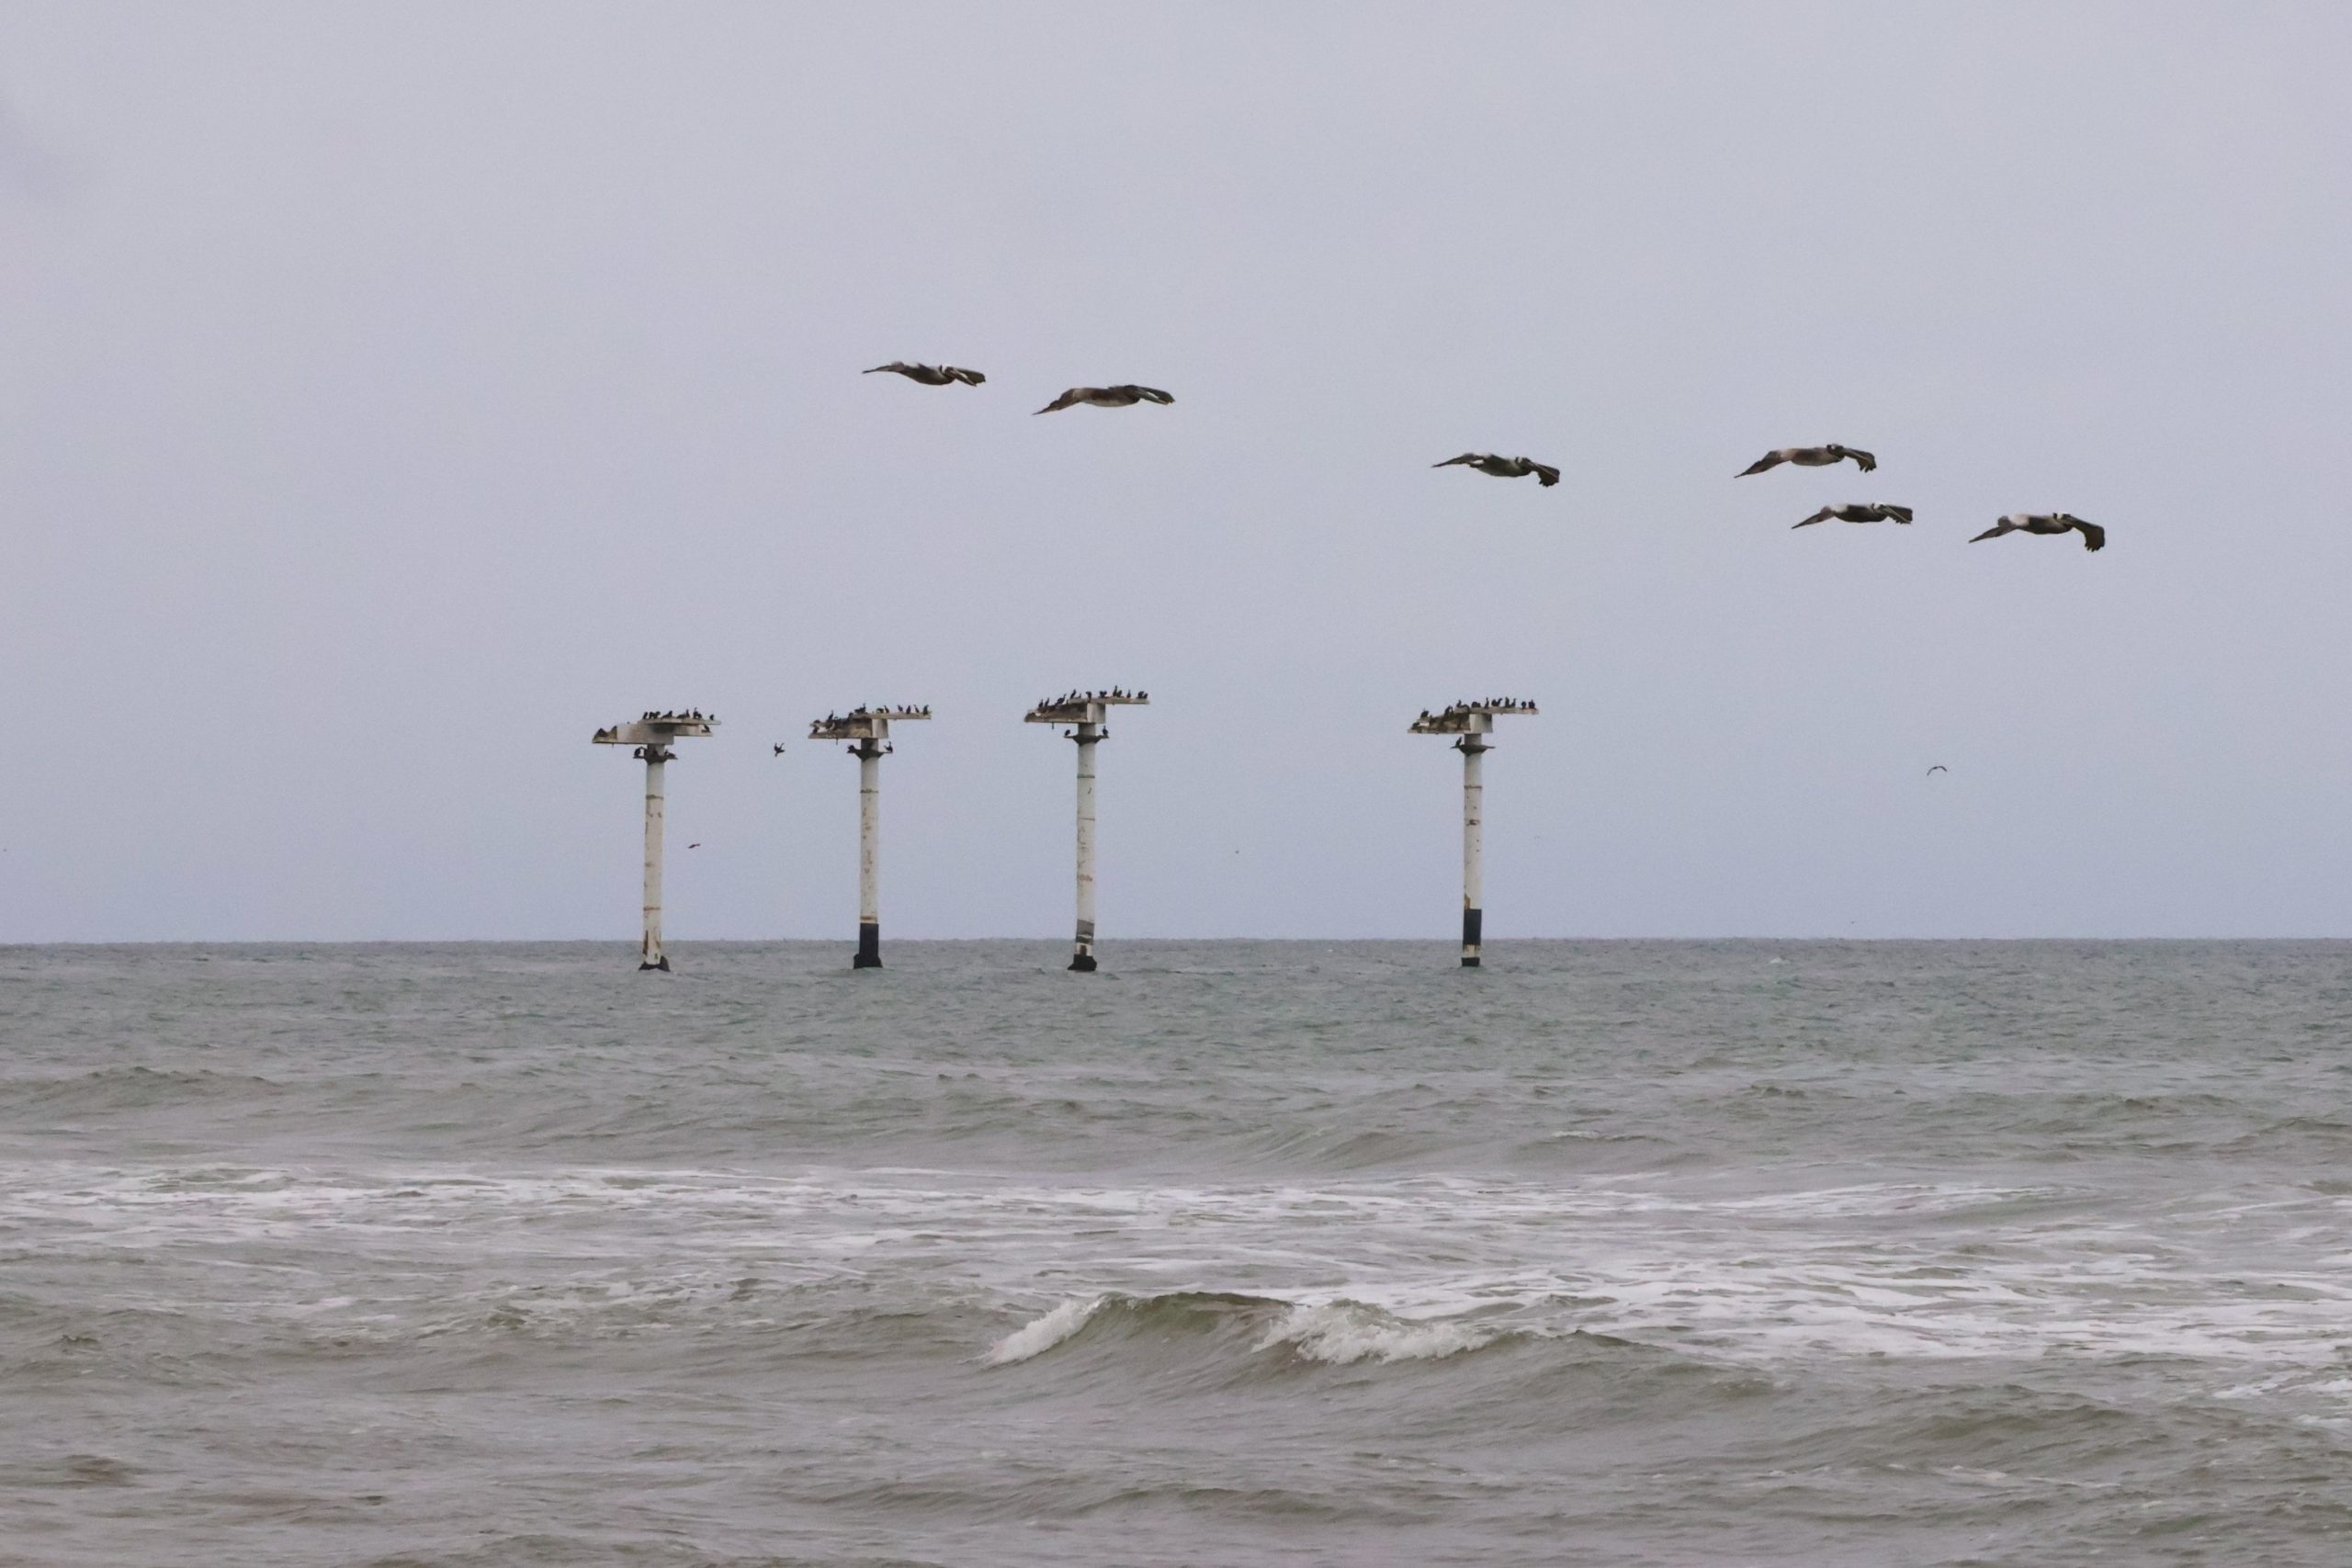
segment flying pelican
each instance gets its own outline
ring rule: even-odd
[[[1102,407],[1127,407],[1142,401],[1170,405],[1174,400],[1171,395],[1164,391],[1134,384],[1122,384],[1109,387],[1076,387],[1069,389],[1045,407],[1035,412],[1039,414],[1055,412],[1081,402]]]
[[[1524,457],[1507,457],[1493,454],[1466,453],[1433,465],[1433,468],[1464,464],[1492,477],[1518,478],[1534,474],[1542,487],[1552,487],[1559,481],[1559,468],[1537,463]]]
[[[1830,466],[1850,457],[1862,471],[1871,471],[1877,466],[1875,457],[1870,453],[1835,444],[1821,446],[1780,448],[1770,451],[1736,477],[1742,477],[1760,472],[1784,463],[1808,467]]]
[[[1972,538],[1969,542],[1977,542],[2014,532],[2055,536],[2076,530],[2082,534],[2086,550],[2096,551],[2103,548],[2106,536],[2104,528],[2067,513],[2031,514],[2019,513],[2003,515],[1992,529]]]
[[[894,361],[861,373],[895,372],[922,385],[942,386],[958,383],[978,386],[986,380],[985,375],[978,371],[943,365],[938,367]]]
[[[1859,524],[1890,520],[1902,525],[1910,525],[1914,515],[1913,508],[1888,503],[1848,503],[1825,506],[1814,514],[1792,526],[1800,528],[1827,520],[1837,520]]]

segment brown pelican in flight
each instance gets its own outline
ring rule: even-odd
[[[1466,453],[1431,466],[1436,468],[1464,464],[1492,477],[1518,478],[1534,475],[1542,487],[1552,487],[1559,481],[1559,468],[1537,463],[1524,457],[1508,457],[1493,454]]]
[[[1075,387],[1067,390],[1036,413],[1051,412],[1082,403],[1109,408],[1131,406],[1142,401],[1170,405],[1174,400],[1171,395],[1164,391],[1134,384],[1122,384],[1109,387]]]
[[[895,372],[921,384],[932,386],[943,386],[957,383],[977,386],[985,381],[986,376],[978,371],[949,366],[932,366],[894,361],[862,373]]]
[[[1913,521],[1914,508],[1889,503],[1848,503],[1825,506],[1814,514],[1792,526],[1799,528],[1829,520],[1837,520],[1858,524],[1890,521],[1907,525]]]
[[[1769,452],[1736,477],[1756,474],[1784,463],[1806,467],[1830,466],[1850,457],[1862,471],[1871,471],[1877,466],[1874,455],[1834,443],[1822,446],[1780,448]]]
[[[1969,542],[1976,542],[2019,531],[2039,535],[2063,535],[2070,531],[2081,532],[2086,550],[2096,551],[2104,547],[2105,528],[2067,513],[2031,514],[2019,513],[2003,515],[1993,528],[1972,538]]]

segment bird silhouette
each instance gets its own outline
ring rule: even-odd
[[[1821,446],[1780,448],[1769,452],[1736,477],[1744,477],[1763,471],[1784,463],[1808,467],[1829,466],[1850,457],[1862,471],[1871,471],[1877,466],[1875,457],[1870,453],[1835,444]]]
[[[1847,503],[1826,506],[1792,527],[1800,528],[1831,519],[1859,524],[1889,521],[1906,525],[1913,521],[1913,508],[1888,503]]]
[[[2083,536],[2085,548],[2089,551],[2103,549],[2106,539],[2105,528],[2067,513],[2031,514],[2019,513],[2003,515],[1992,529],[1974,536],[1968,542],[1979,542],[2014,532],[2054,536],[2075,531]]]
[[[1146,401],[1160,404],[1172,404],[1174,398],[1165,391],[1133,384],[1122,384],[1109,387],[1072,387],[1035,412],[1041,414],[1084,403],[1101,407],[1125,407]]]
[[[1524,457],[1507,457],[1498,455],[1472,452],[1430,466],[1437,468],[1464,464],[1489,476],[1506,478],[1521,478],[1532,474],[1538,478],[1540,486],[1548,488],[1559,482],[1559,468],[1538,463]]]
[[[894,361],[861,373],[895,372],[922,385],[942,386],[958,383],[973,386],[981,385],[987,378],[978,371],[949,366],[933,366]]]

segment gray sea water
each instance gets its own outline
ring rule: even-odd
[[[1092,977],[1065,974],[1057,943],[896,943],[885,972],[852,974],[843,944],[684,946],[663,978],[618,945],[56,948],[0,950],[0,1562],[47,1565],[939,1564],[2314,1564],[2352,1562],[2352,945],[2335,943],[1510,943],[1465,974],[1442,944],[1122,943]]]

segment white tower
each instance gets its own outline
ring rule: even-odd
[[[1483,909],[1482,870],[1483,794],[1482,756],[1492,746],[1486,737],[1492,733],[1494,716],[1510,714],[1534,715],[1538,711],[1534,702],[1508,698],[1458,703],[1434,714],[1425,710],[1409,728],[1410,734],[1451,735],[1464,757],[1464,885],[1462,966],[1480,966]]]
[[[1093,953],[1095,938],[1095,747],[1107,737],[1106,714],[1111,705],[1148,704],[1148,694],[1115,688],[1108,691],[1071,692],[1060,698],[1042,700],[1026,714],[1023,722],[1071,726],[1066,733],[1078,746],[1077,791],[1077,904],[1075,950],[1070,970],[1091,972],[1098,967]]]
[[[634,756],[646,763],[646,790],[643,879],[643,925],[640,970],[670,971],[671,966],[662,949],[661,921],[665,765],[672,756],[671,745],[679,739],[710,736],[717,717],[698,712],[648,712],[638,721],[597,730],[592,739],[596,745],[631,745]]]
[[[888,739],[892,721],[928,720],[932,716],[929,706],[872,707],[861,706],[845,715],[829,715],[810,725],[810,739],[844,741],[860,764],[859,935],[852,966],[858,969],[881,967],[878,940],[878,905],[879,760],[894,749]]]

